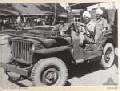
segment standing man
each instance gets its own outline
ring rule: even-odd
[[[108,23],[106,19],[102,17],[103,15],[103,10],[99,8],[97,9],[96,10],[96,31],[95,40],[96,42],[99,41],[100,37],[102,37],[104,33],[104,32],[108,30]]]
[[[59,22],[60,23],[56,25],[52,30],[53,31],[57,31],[59,35],[60,34],[62,36],[64,36],[64,31],[68,30],[67,29],[66,25],[65,24],[64,20],[60,20]]]

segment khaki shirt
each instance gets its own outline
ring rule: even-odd
[[[55,31],[62,31],[60,30],[66,31],[68,28],[68,23],[64,23],[64,25],[58,24],[52,29]]]
[[[86,26],[87,29],[90,36],[90,37],[94,37],[95,33],[95,26],[96,26],[94,21],[91,20]]]
[[[64,32],[67,31],[70,25],[69,23],[64,23],[64,25],[60,24],[57,25],[51,30],[55,31],[57,31],[61,34],[59,35],[64,35]]]
[[[97,41],[102,34],[102,33],[104,29],[104,28],[108,28],[108,24],[106,19],[102,18],[98,19],[100,20],[96,20],[96,29],[95,40]]]
[[[87,34],[89,37],[94,38],[95,32],[95,26],[96,26],[94,21],[92,20],[88,23],[83,25],[82,23],[82,25],[85,27],[80,26],[80,24],[78,25],[78,29],[81,34]]]

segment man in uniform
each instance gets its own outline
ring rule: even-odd
[[[91,19],[91,15],[89,11],[84,11],[83,14],[83,20],[84,22],[82,26],[83,26],[85,27],[81,27],[81,24],[79,28],[80,34],[79,33],[80,40],[80,44],[81,46],[87,43],[93,43],[94,42],[95,30],[95,22]]]
[[[52,30],[53,31],[57,31],[60,36],[64,36],[66,34],[64,34],[66,30],[67,32],[69,25],[69,24],[64,22],[64,20],[60,20],[59,22],[60,23],[56,25]]]
[[[95,41],[98,42],[99,40],[100,38],[101,40],[102,35],[103,37],[104,32],[108,30],[108,24],[106,19],[102,17],[103,15],[103,11],[99,8],[97,9],[96,10],[96,30]]]

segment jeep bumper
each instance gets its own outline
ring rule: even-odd
[[[4,63],[0,63],[0,67],[2,67],[6,70],[11,72],[15,72],[16,73],[24,76],[28,76],[28,70],[23,69],[25,68],[20,68],[14,65]]]

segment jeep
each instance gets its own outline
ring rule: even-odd
[[[109,31],[105,33],[104,34],[99,40],[97,43],[91,43],[85,44],[85,47],[81,47],[79,43],[80,40],[79,37],[73,35],[74,31],[71,31],[69,27],[68,28],[65,32],[63,36],[60,35],[59,32],[55,31],[51,31],[52,27],[40,27],[43,30],[39,29],[35,30],[36,29],[28,30],[30,34],[26,33],[17,35],[11,35],[13,36],[9,38],[9,45],[11,49],[11,52],[12,56],[9,62],[7,63],[1,63],[0,65],[5,69],[5,73],[8,75],[8,79],[15,82],[25,79],[32,81],[33,86],[45,86],[43,85],[50,86],[60,86],[65,85],[66,82],[68,78],[70,70],[72,69],[72,67],[80,63],[87,62],[92,62],[98,60],[95,58],[99,58],[99,63],[103,69],[106,69],[112,66],[114,62],[115,56],[114,47],[114,43],[113,39],[112,32]],[[49,31],[45,31],[45,29],[49,29]]]

